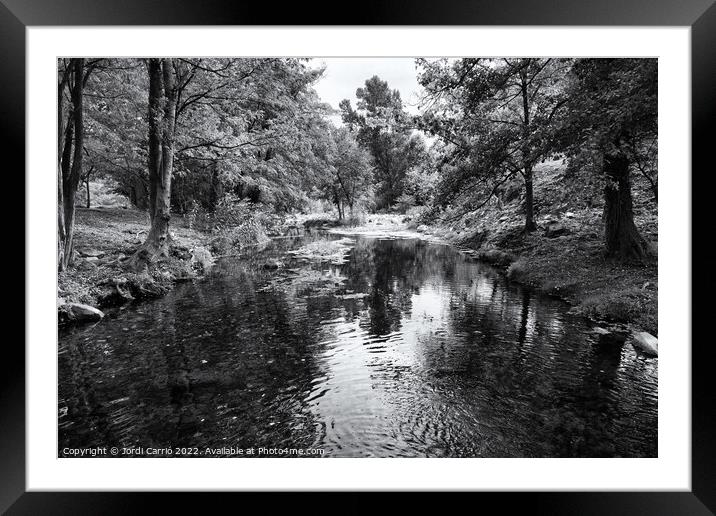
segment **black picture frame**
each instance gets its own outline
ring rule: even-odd
[[[203,0],[0,0],[0,111],[3,129],[3,154],[19,158],[13,169],[19,180],[25,167],[23,150],[25,133],[25,31],[28,26],[117,25],[342,25],[452,25],[691,26],[692,119],[692,171],[669,171],[684,174],[684,181],[691,179],[693,194],[708,195],[702,183],[716,172],[709,154],[716,139],[714,128],[716,124],[716,5],[713,0],[503,0],[463,1],[457,0],[397,2],[366,1],[354,5],[350,15],[341,15],[338,3],[325,2],[295,3],[279,6],[263,2]],[[692,339],[692,492],[478,493],[479,503],[498,503],[502,512],[523,508],[545,514],[695,514],[713,514],[716,509],[716,434],[714,430],[716,393],[712,379],[713,338]],[[142,512],[160,497],[164,513],[173,505],[189,512],[195,507],[207,508],[207,494],[167,493],[27,493],[25,487],[25,351],[16,340],[6,337],[3,348],[0,401],[0,509],[10,514],[118,514]],[[710,220],[709,199],[702,202],[692,199],[692,221]],[[699,267],[698,259],[711,259],[706,247],[710,237],[694,242],[691,267]],[[707,306],[692,299],[694,330],[708,322]],[[373,504],[352,492],[355,501],[338,512],[373,510]],[[713,274],[708,274],[694,285],[695,293],[713,291]],[[291,502],[297,507],[306,506],[308,494],[300,494]],[[410,503],[423,504],[422,494],[415,494]],[[464,503],[459,496],[452,503]],[[25,266],[26,277],[33,272]],[[699,189],[692,185],[698,177]],[[670,343],[686,347],[690,343]],[[695,252],[700,244],[704,253]],[[243,493],[244,499],[256,496]],[[256,500],[241,500],[248,505]],[[23,179],[17,187],[24,190]]]

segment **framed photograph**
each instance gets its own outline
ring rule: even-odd
[[[716,9],[711,1],[573,3],[421,3],[410,9],[364,4],[349,21],[328,16],[328,6],[273,8],[210,2],[59,2],[2,0],[3,108],[8,154],[23,156],[17,168],[25,171],[26,340],[6,361],[2,434],[4,478],[0,506],[10,514],[125,513],[145,505],[149,492],[353,491],[464,491],[492,497],[509,510],[526,503],[550,514],[711,514],[716,509],[710,339],[692,339],[692,220],[692,209],[709,207],[692,200],[692,170],[711,170],[705,154],[713,140]]]

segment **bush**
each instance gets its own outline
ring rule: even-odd
[[[631,322],[640,318],[643,314],[648,313],[650,305],[656,301],[652,292],[635,288],[596,296],[592,296],[586,299],[579,305],[578,310],[582,314],[595,319],[601,319],[613,322],[620,322],[622,323]]]
[[[416,200],[414,195],[404,193],[397,198],[395,208],[400,213],[405,213],[416,205]]]
[[[526,262],[523,258],[519,258],[510,265],[507,270],[507,277],[511,280],[518,282],[521,282],[524,278],[526,274],[527,266]]]
[[[215,236],[211,243],[212,250],[220,254],[225,254],[251,246],[268,242],[267,229],[277,227],[280,221],[277,217],[263,212],[256,206],[244,200],[239,200],[234,194],[227,194],[217,204],[212,217]]]
[[[356,210],[341,221],[341,224],[345,226],[350,226],[352,227],[359,226],[365,223],[367,217],[365,212],[360,211]]]

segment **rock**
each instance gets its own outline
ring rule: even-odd
[[[501,222],[504,222],[508,220],[510,218],[506,215],[504,215],[499,218],[500,223]]]
[[[123,277],[109,279],[102,283],[102,291],[99,297],[100,303],[104,306],[116,306],[134,300],[135,298],[131,292],[132,287],[127,278]]]
[[[85,261],[90,262],[97,262],[99,259],[99,257],[95,256],[89,256],[85,258]]]
[[[604,328],[600,327],[595,327],[592,331],[597,334],[600,335],[609,335],[610,333],[610,331]]]
[[[569,218],[571,218],[570,219],[575,217],[575,214],[569,211],[564,214],[564,217]]]
[[[263,265],[264,269],[270,270],[274,270],[279,268],[283,266],[283,263],[275,259],[271,259],[266,261]]]
[[[104,313],[98,309],[91,306],[78,303],[67,303],[61,306],[62,311],[66,314],[68,319],[72,321],[79,322],[98,321],[104,317]]]
[[[417,227],[417,231],[423,233],[425,233],[429,231],[429,228],[425,225],[420,225]]]
[[[568,228],[561,224],[556,223],[548,225],[545,231],[544,235],[548,238],[553,238],[564,235],[568,234],[570,232]]]
[[[86,259],[78,261],[76,266],[78,271],[90,272],[96,270],[98,267],[98,261],[96,258],[93,260],[88,260]]]
[[[647,332],[638,332],[633,334],[632,344],[637,350],[641,351],[644,355],[658,356],[658,339]]]
[[[97,259],[103,257],[106,253],[102,251],[96,250],[78,250],[79,255],[88,259],[92,258]]]

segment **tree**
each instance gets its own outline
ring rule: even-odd
[[[157,59],[151,58],[146,61],[149,79],[148,116],[149,127],[148,138],[148,163],[150,194],[150,229],[145,241],[133,256],[133,266],[137,268],[168,256],[170,241],[169,224],[171,216],[171,184],[173,168],[177,102],[179,92],[174,59],[170,58]],[[184,79],[180,71],[179,78]]]
[[[466,191],[481,190],[487,194],[480,206],[484,205],[502,184],[516,176],[521,176],[524,184],[525,231],[536,230],[534,214],[533,173],[534,165],[550,153],[549,140],[552,119],[565,101],[560,94],[559,81],[566,69],[566,60],[522,58],[516,59],[465,59],[452,61],[419,59],[419,81],[426,91],[424,102],[425,113],[420,121],[423,128],[442,139],[448,146],[444,161],[451,175],[442,191],[450,197],[459,196]]]
[[[372,155],[377,186],[376,197],[376,206],[391,208],[403,192],[405,176],[410,169],[418,165],[426,155],[425,144],[418,134],[412,134],[408,116],[403,109],[402,101],[398,90],[390,90],[388,83],[376,76],[365,81],[365,87],[357,89],[356,96],[359,100],[355,111],[349,100],[345,99],[339,104],[342,114],[342,120],[349,130],[356,133],[356,137],[361,146],[369,151]]]
[[[645,163],[655,162],[657,127],[657,59],[582,59],[575,61],[570,74],[568,90],[569,108],[562,121],[560,144],[573,160],[588,155],[598,164],[597,171],[604,183],[604,231],[605,253],[609,257],[625,260],[642,260],[650,254],[648,244],[639,233],[634,222],[630,173],[633,168],[643,169]]]
[[[88,80],[85,90],[85,132],[86,166],[95,168],[91,176],[108,178],[117,183],[117,192],[129,198],[134,205],[141,209],[149,209],[149,180],[147,166],[147,146],[148,80],[146,62],[141,59],[112,59],[104,60]]]
[[[87,81],[93,70],[101,60],[86,61],[82,58],[74,58],[67,60],[60,60],[58,68],[59,79],[58,86],[58,255],[58,270],[62,271],[72,263],[75,207],[75,198],[82,175],[85,135],[84,112],[84,89]],[[64,106],[65,100],[70,100],[66,110]]]
[[[345,206],[347,205],[352,216],[355,207],[358,202],[366,199],[371,192],[372,174],[371,157],[367,150],[360,147],[348,129],[341,128],[328,131],[329,139],[326,155],[326,169],[329,173],[326,177],[326,183],[324,188],[329,198],[336,206],[341,221],[345,216]]]

